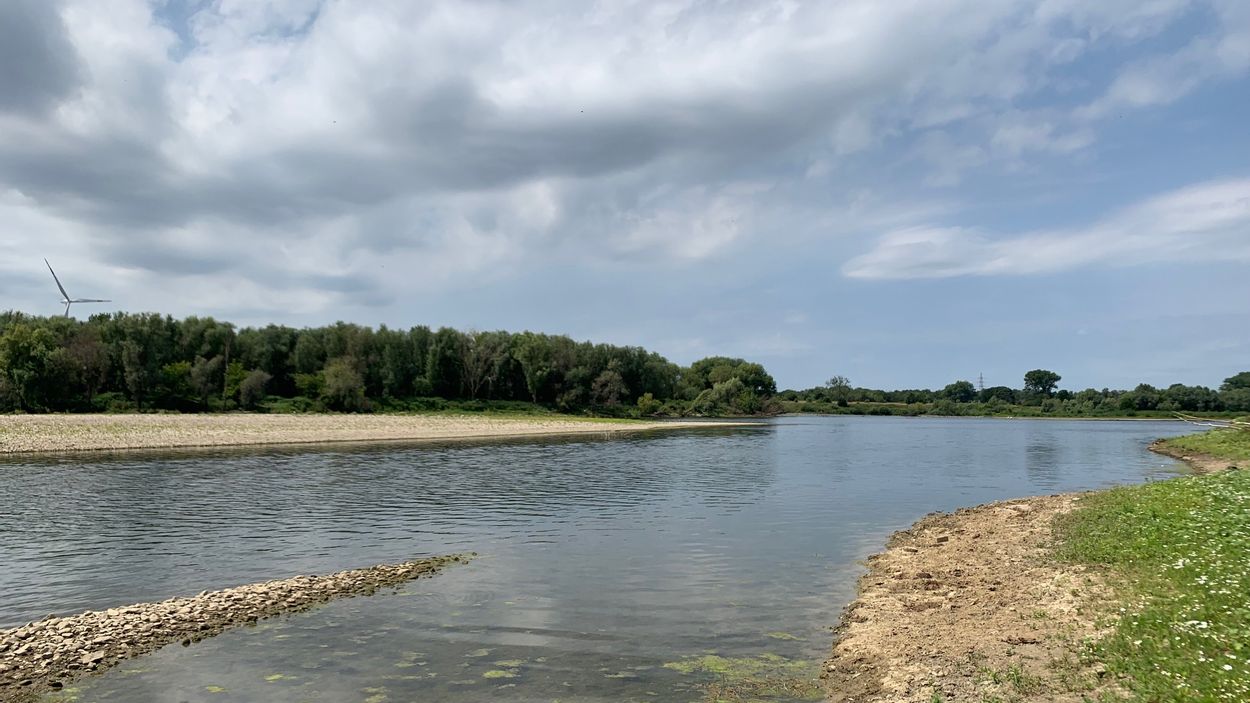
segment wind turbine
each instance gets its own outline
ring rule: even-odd
[[[46,257],[44,260],[51,273],[62,296],[61,302],[65,305],[65,317],[69,317],[70,309],[71,305],[75,303],[96,303],[111,302],[110,300],[96,299],[71,299],[55,273]]]

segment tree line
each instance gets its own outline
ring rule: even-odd
[[[814,412],[846,412],[859,411],[876,414],[919,414],[923,412],[952,415],[1045,414],[1076,416],[1124,415],[1179,412],[1220,413],[1250,412],[1250,370],[1228,377],[1218,389],[1176,383],[1162,389],[1143,383],[1130,390],[1097,389],[1089,388],[1077,391],[1059,389],[1060,374],[1044,369],[1036,369],[1025,373],[1022,387],[994,386],[980,389],[968,380],[956,381],[939,390],[920,389],[886,390],[853,387],[845,377],[835,376],[822,386],[799,391],[787,390],[778,394],[778,399],[786,402],[786,409]]]
[[[0,411],[65,412],[173,410],[187,412],[236,410],[321,411],[427,410],[444,408],[450,402],[479,407],[524,401],[562,411],[615,415],[743,415],[774,411],[775,382],[762,365],[728,357],[709,357],[684,368],[640,347],[578,342],[568,337],[527,332],[473,331],[418,326],[403,330],[343,323],[300,329],[277,325],[243,328],[208,317],[175,318],[157,314],[97,314],[85,321],[59,317],[38,317],[12,311],[0,314]]]

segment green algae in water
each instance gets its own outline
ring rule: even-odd
[[[518,676],[517,672],[513,671],[499,670],[491,670],[482,674],[482,678],[493,679],[514,678]]]
[[[205,691],[212,694],[219,694],[224,693],[228,690],[220,686],[214,685],[205,686]]]
[[[663,667],[687,675],[699,674],[710,675],[716,679],[705,685],[705,700],[723,702],[763,701],[777,698],[792,699],[818,700],[824,696],[817,682],[818,668],[814,662],[788,659],[772,652],[752,657],[732,658],[711,654],[665,663]]]
[[[466,657],[483,657],[487,656],[491,653],[492,649],[488,648],[481,648],[465,654]]]
[[[786,632],[771,632],[766,634],[769,638],[786,641],[798,641],[804,639]]]
[[[296,677],[280,673],[274,673],[276,674],[271,674],[264,677],[265,681],[270,682],[274,682],[284,680],[292,680],[298,677]]]
[[[493,663],[497,666],[505,668],[519,668],[524,662],[524,660],[514,659],[512,660],[506,660],[496,661]]]

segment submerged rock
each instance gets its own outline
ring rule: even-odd
[[[316,576],[303,575],[285,579],[215,591],[203,591],[198,596],[172,598],[160,602],[136,604],[59,618],[51,615],[17,628],[0,631],[0,701],[29,700],[38,692],[57,688],[86,673],[98,673],[121,661],[179,641],[185,646],[233,627],[280,614],[305,610],[334,598],[365,595],[423,576],[433,575],[446,566],[467,562],[473,555],[456,554]]]

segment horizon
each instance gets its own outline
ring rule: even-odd
[[[1213,387],[1250,366],[1250,86],[1250,4],[1228,0],[1100,3],[943,1],[919,4],[634,5],[570,10],[545,2],[485,5],[297,1],[279,4],[17,0],[0,6],[0,44],[19,69],[0,71],[0,307],[55,317],[62,307],[45,256],[69,292],[117,301],[73,310],[80,319],[108,308],[214,318],[241,326],[355,324],[538,332],[648,349],[684,366],[706,356],[739,357],[765,365],[780,388],[809,389],[838,374],[863,388],[940,388],[959,379],[1017,388],[1030,368],[1054,369],[1068,390],[1179,384]]]

